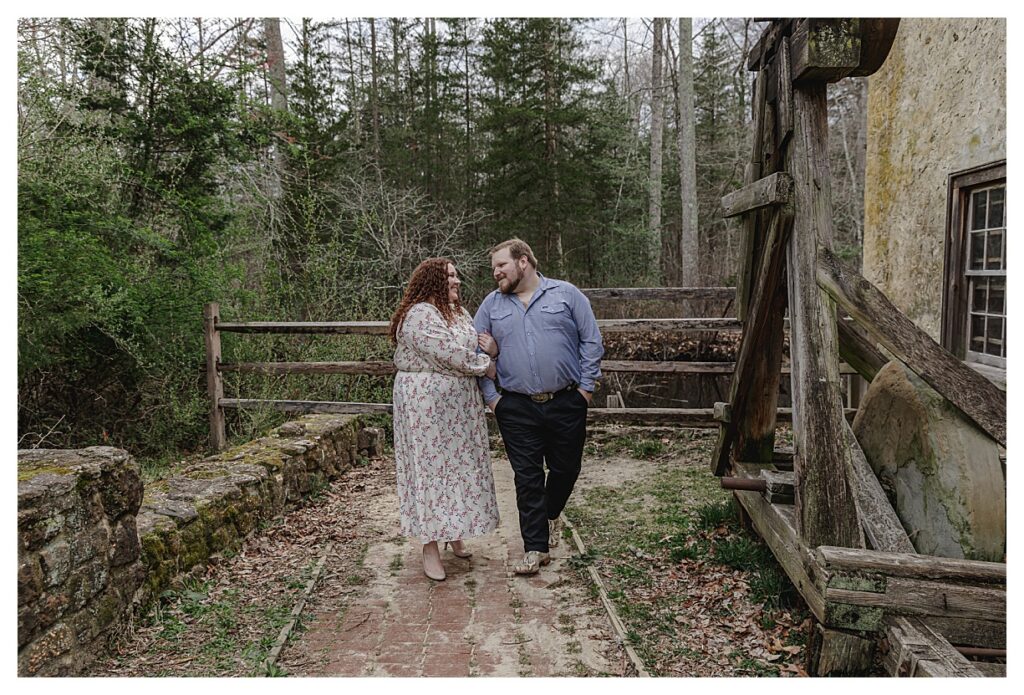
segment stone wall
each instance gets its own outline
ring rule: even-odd
[[[1006,19],[903,18],[890,54],[880,70],[869,78],[867,155],[865,190],[864,275],[878,286],[906,315],[938,341],[940,337],[947,182],[949,174],[1006,158]]]
[[[376,456],[380,432],[374,428],[361,428],[358,416],[311,415],[277,428],[269,435],[179,469],[143,488],[137,466],[124,451],[99,446],[79,451],[19,451],[19,675],[68,675],[81,672],[133,611],[143,609],[190,574],[201,575],[212,560],[237,547],[247,535],[347,470],[361,456]]]
[[[130,613],[132,602],[145,574],[136,527],[136,513],[142,500],[143,487],[138,466],[125,451],[108,447],[93,447],[79,451],[33,450],[18,452],[18,675],[68,675],[80,672],[104,646],[107,636],[115,631]]]

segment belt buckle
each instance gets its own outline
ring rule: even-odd
[[[541,393],[539,394],[534,394],[530,396],[531,400],[537,403],[544,403],[548,401],[552,398],[552,393]]]

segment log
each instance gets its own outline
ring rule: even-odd
[[[819,623],[814,626],[807,652],[808,674],[819,677],[851,676],[867,674],[872,668],[875,645],[874,641],[850,632],[828,628]]]
[[[735,288],[731,287],[643,287],[639,288],[580,288],[582,292],[592,301],[597,300],[646,300],[669,301],[694,300],[733,300],[735,296]]]
[[[219,370],[221,355],[221,342],[218,330],[219,312],[219,303],[206,303],[204,307],[204,338],[206,358],[206,371],[207,391],[210,402],[209,418],[210,434],[210,446],[215,451],[221,451],[226,443],[226,432],[224,411],[221,402],[223,398],[223,379]]]
[[[847,76],[859,66],[861,58],[861,41],[859,20],[855,18],[805,18],[797,21],[790,37],[792,79],[795,83],[808,82],[835,82]]]
[[[742,330],[742,325],[739,320],[731,318],[677,318],[675,319],[598,319],[597,324],[602,333],[630,333],[653,332],[684,332],[718,330],[735,331]]]
[[[372,403],[284,400],[226,398],[221,400],[222,407],[235,409],[254,408],[266,408],[291,413],[322,413],[345,414],[364,414],[385,413],[389,414],[394,410],[391,403]]]
[[[896,577],[886,577],[884,592],[864,591],[829,586],[824,592],[825,600],[851,606],[880,608],[887,614],[935,616],[950,618],[971,618],[998,621],[1006,619],[1006,590],[1000,588]]]
[[[750,302],[750,294],[752,286],[752,274],[755,264],[755,236],[759,215],[753,215],[744,218],[741,239],[738,278],[736,291],[737,317],[745,323]],[[755,81],[753,99],[753,140],[751,158],[744,169],[744,184],[748,185],[760,178],[762,171],[762,160],[761,151],[763,140],[764,118],[766,106],[765,84],[766,74],[762,69],[758,74]]]
[[[989,381],[944,349],[893,305],[887,297],[858,272],[847,267],[828,248],[821,248],[818,253],[817,283],[875,339],[1000,444],[1006,446],[1006,409],[1005,394]]]
[[[885,636],[888,648],[883,652],[883,664],[890,675],[913,677],[982,677],[981,673],[941,635],[921,620],[902,616],[895,616],[886,619]]]
[[[617,360],[601,360],[601,373],[650,373],[673,374],[687,373],[710,374],[732,374],[734,367],[734,362],[698,362],[676,361],[639,361]]]
[[[871,75],[881,67],[890,52],[900,24],[900,18],[860,18],[861,53],[858,67],[851,72],[849,76],[858,77]]]
[[[981,585],[1006,586],[1006,564],[1000,563],[959,559],[907,553],[899,553],[825,546],[819,546],[815,553],[818,562],[827,574],[873,574],[913,579],[959,582]]]
[[[365,361],[331,362],[257,362],[226,364],[220,365],[220,371],[227,372],[274,374],[344,374],[385,376],[395,374],[396,370],[393,362],[389,360],[373,361]]]
[[[790,356],[792,367],[791,398],[796,415],[794,419],[795,469],[799,481],[796,500],[802,539],[810,546],[827,545],[863,547],[864,541],[849,473],[852,466],[845,441],[842,417],[842,390],[838,366],[838,344],[835,311],[832,301],[819,289],[816,279],[818,247],[829,248],[832,243],[832,208],[827,143],[827,108],[825,83],[815,83],[811,86],[794,88],[794,133],[787,162],[794,181],[794,222],[787,249],[787,274],[791,323]]]
[[[867,541],[872,549],[881,551],[912,554],[916,551],[864,454],[849,423],[844,421],[845,440],[852,454],[852,475],[858,508],[858,512]]]
[[[889,360],[878,349],[874,341],[870,340],[852,318],[845,318],[837,322],[840,357],[853,369],[868,382],[872,381],[877,373]]]
[[[720,217],[729,218],[772,206],[777,206],[789,203],[792,191],[792,178],[784,172],[776,172],[753,182],[736,191],[725,196],[721,200],[721,206]]]
[[[775,422],[784,338],[784,310],[786,297],[783,284],[787,238],[793,217],[791,208],[776,210],[769,227],[751,298],[751,303],[740,345],[735,372],[731,381],[729,401],[732,405],[733,418],[730,424],[722,428],[712,456],[711,467],[715,475],[722,475],[728,470],[730,457],[745,461],[770,461],[774,446]]]
[[[379,321],[349,321],[347,322],[236,322],[219,324],[219,330],[223,332],[252,333],[285,334],[348,334],[371,335],[388,335],[389,329],[389,322]]]

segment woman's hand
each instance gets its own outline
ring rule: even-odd
[[[493,359],[496,358],[499,352],[498,346],[495,340],[486,330],[484,333],[478,334],[478,344],[481,349]]]
[[[495,360],[491,359],[483,375],[491,379],[495,379],[496,375],[496,365]]]

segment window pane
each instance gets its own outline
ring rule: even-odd
[[[994,314],[1005,315],[1005,278],[991,278],[988,294],[988,312]]]
[[[971,314],[970,349],[976,352],[984,352],[985,321],[985,317]]]
[[[988,303],[987,298],[988,278],[975,278],[970,281],[972,298],[971,309],[972,312],[986,312]]]
[[[987,191],[977,191],[972,196],[973,209],[971,227],[972,230],[985,228],[986,220],[986,211]]]
[[[1002,331],[1004,319],[990,316],[987,321],[987,329],[986,352],[991,355],[1002,356]]]
[[[999,187],[989,191],[988,228],[1004,227],[1004,207],[1005,187]]]
[[[999,231],[992,231],[988,233],[986,270],[997,270],[1002,269],[1002,244],[1003,234],[1000,229]]]
[[[971,233],[970,238],[970,260],[969,269],[976,270],[980,270],[984,269],[985,239],[984,231],[979,233]]]

